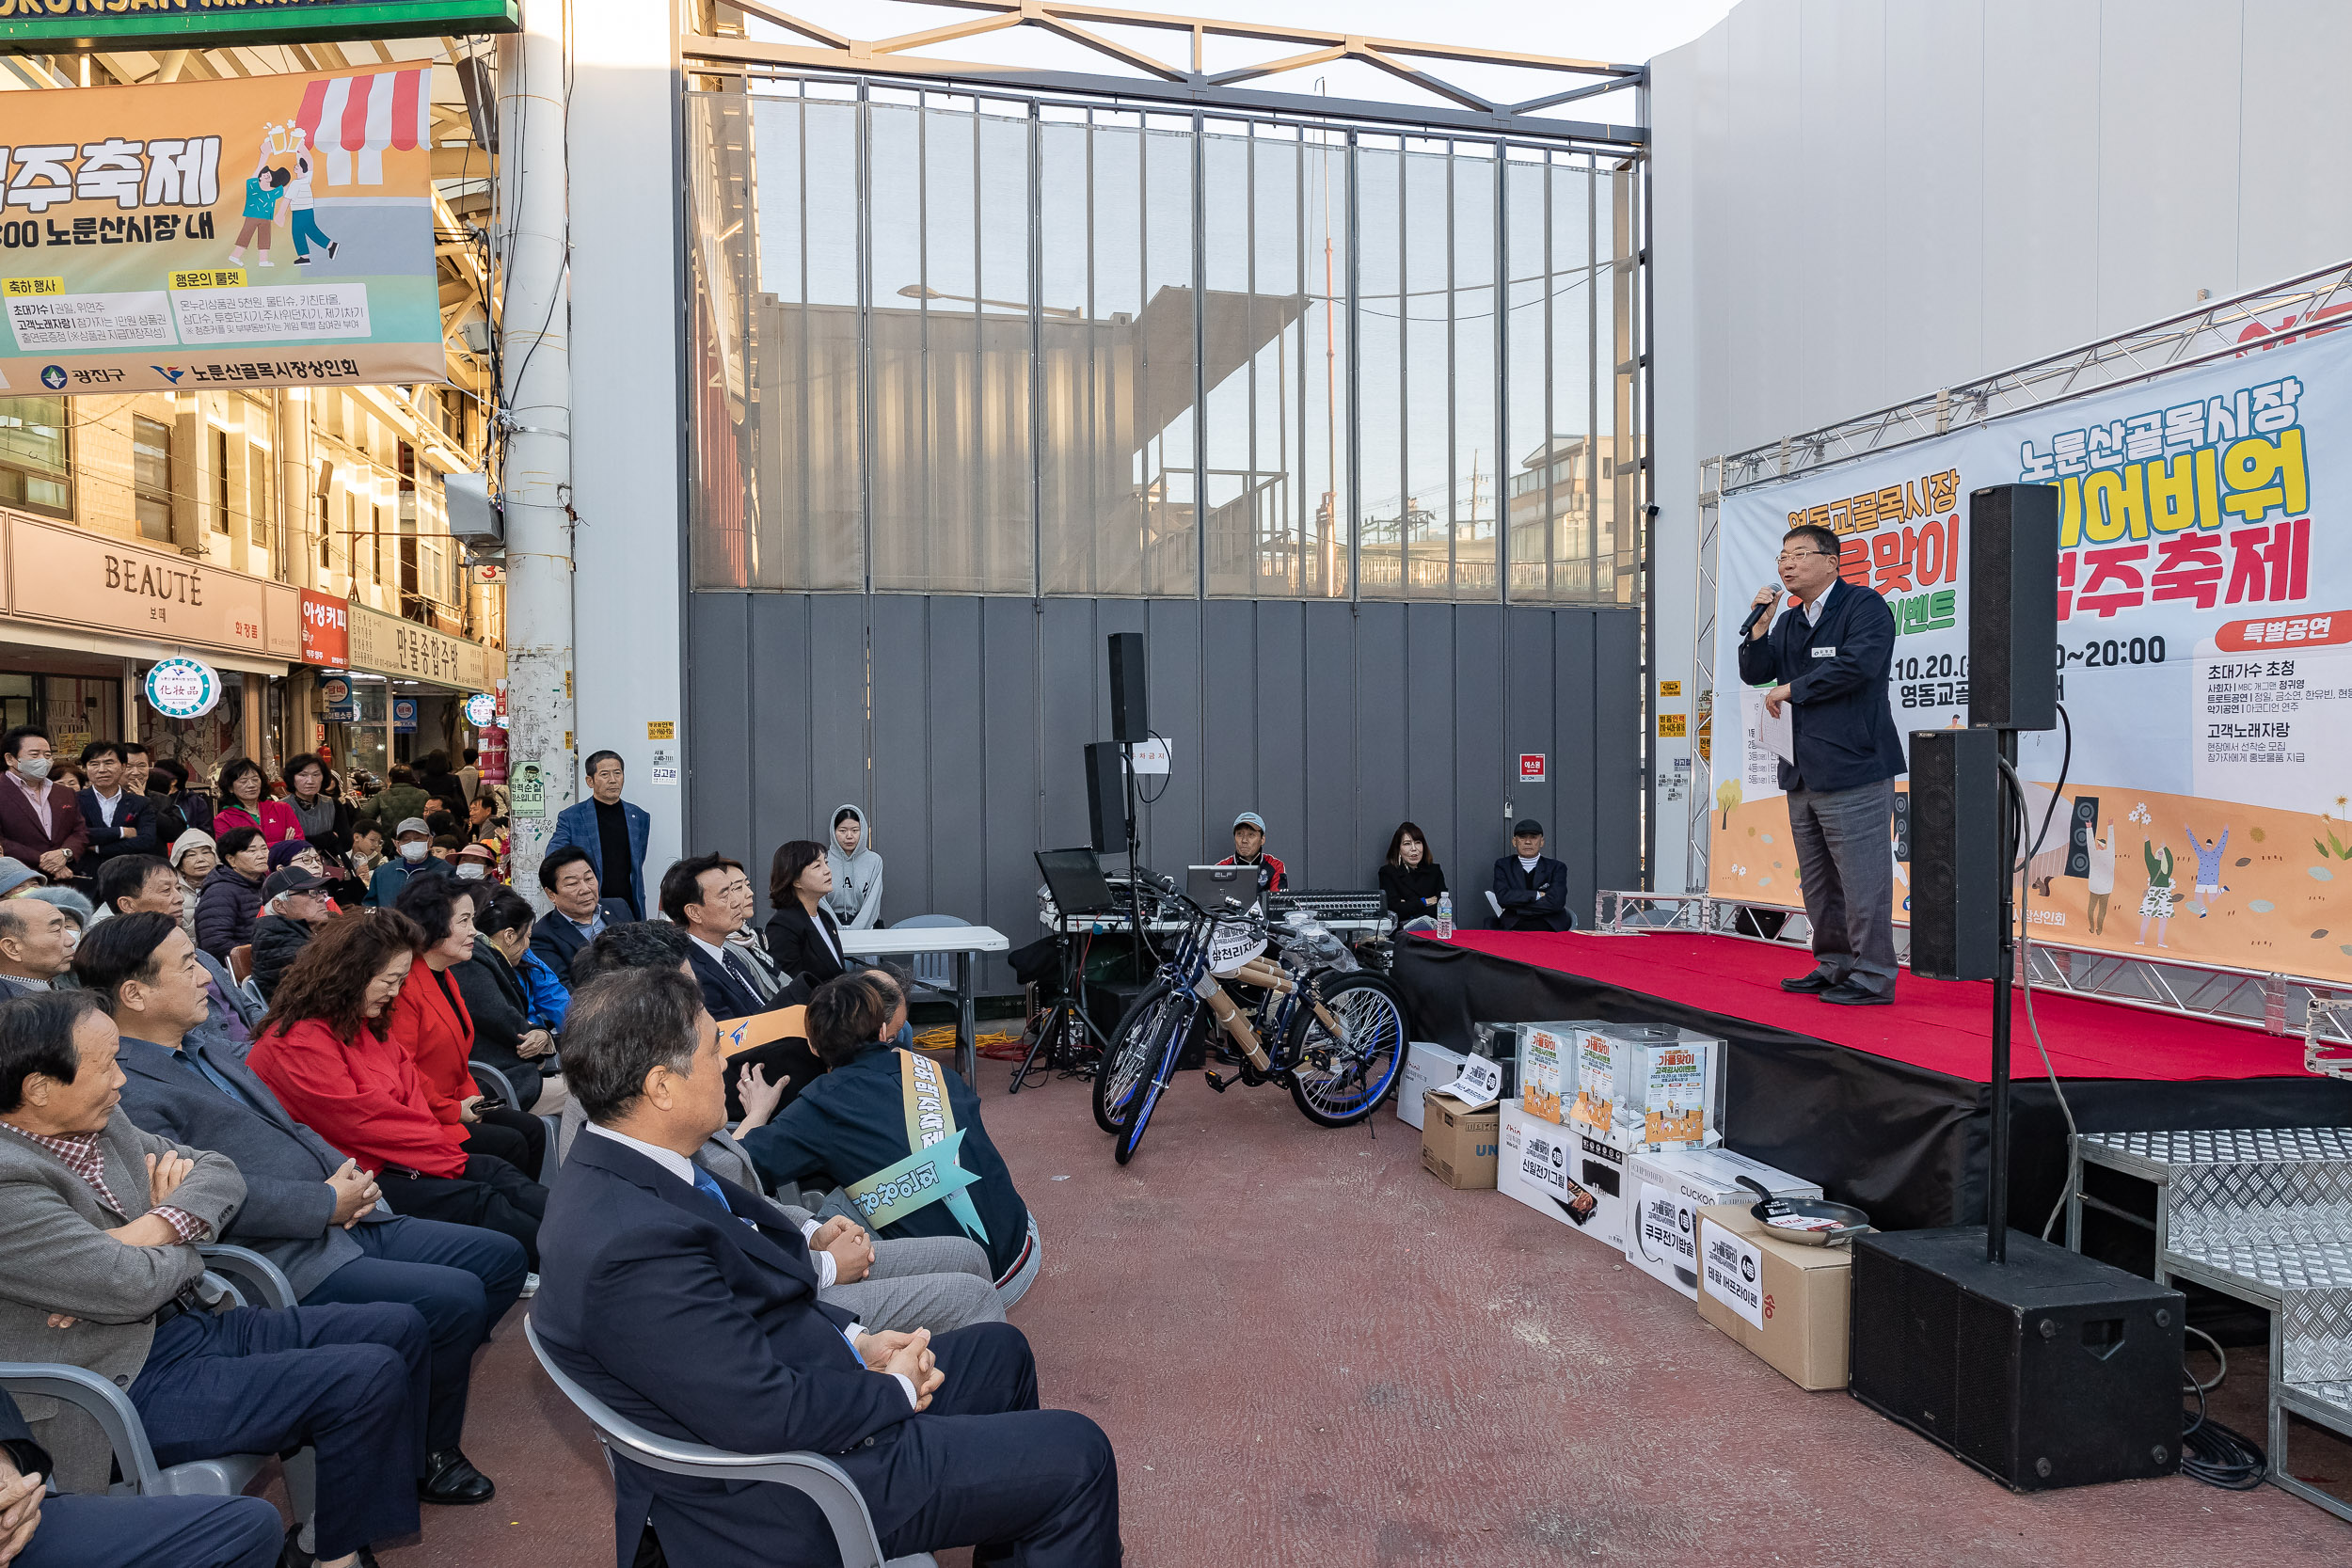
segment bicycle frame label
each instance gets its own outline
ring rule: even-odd
[[[845,1189],[866,1224],[878,1231],[936,1202],[946,1202],[957,1224],[975,1239],[986,1243],[989,1235],[965,1190],[979,1179],[960,1166],[959,1156],[963,1132],[955,1126],[953,1111],[934,1061],[909,1052],[898,1052],[910,1155]]]

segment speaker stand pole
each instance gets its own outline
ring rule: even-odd
[[[2015,821],[2005,776],[2000,787],[2003,808],[1996,813],[1996,842],[2001,877],[1997,906],[2000,935],[1996,951],[1991,1053],[1989,1166],[1987,1178],[1987,1260],[1994,1264],[2005,1264],[2009,1202],[2010,1113],[2011,984],[2014,972]],[[2002,760],[2013,769],[2018,752],[2017,731],[2004,727],[1996,732],[1996,745]]]
[[[1137,828],[1136,776],[1132,741],[1120,741],[1124,791],[1124,814],[1130,892],[1131,945],[1134,980],[1141,980],[1145,975],[1144,961],[1145,946],[1140,903],[1139,846]]]

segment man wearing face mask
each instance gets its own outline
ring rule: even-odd
[[[53,880],[72,876],[73,863],[88,847],[88,835],[75,791],[53,787],[49,781],[54,762],[51,740],[43,728],[22,724],[0,735],[0,760],[5,760],[8,781],[0,786],[0,852],[36,869]]]
[[[401,820],[394,831],[395,854],[373,875],[365,902],[370,908],[390,908],[413,876],[448,875],[450,867],[431,856],[431,831],[422,818],[414,816]]]

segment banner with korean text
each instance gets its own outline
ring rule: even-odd
[[[2224,359],[1724,498],[1720,510],[1710,893],[1792,906],[1802,902],[1775,758],[1755,731],[1761,697],[1738,676],[1739,626],[1756,590],[1775,580],[1774,558],[1788,528],[1819,522],[1842,540],[1841,576],[1883,594],[1898,618],[1890,700],[1903,732],[1967,722],[1967,496],[1978,487],[2022,482],[2058,485],[2062,519],[2058,596],[2060,699],[2072,721],[2072,756],[2062,795],[2026,873],[2036,936],[2065,944],[2352,982],[2352,546],[2335,532],[2337,501],[2352,501],[2352,333],[2329,329],[2261,344]],[[2058,782],[2064,741],[2057,731],[2021,737],[2020,762],[2040,828]],[[1909,848],[1890,821],[1897,921],[1908,920]]]
[[[437,382],[445,379],[430,182],[430,65],[389,69],[0,95],[0,295],[8,335],[0,347],[0,395],[186,389],[199,387]]]

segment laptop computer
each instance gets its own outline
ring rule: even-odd
[[[1229,898],[1247,911],[1261,904],[1263,867],[1251,865],[1193,865],[1187,867],[1186,895],[1196,905],[1214,913],[1224,911]]]

